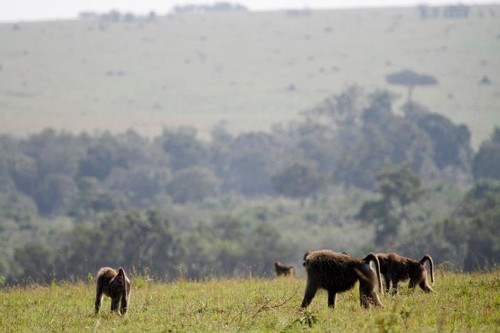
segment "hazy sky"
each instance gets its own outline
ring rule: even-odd
[[[0,0],[0,21],[19,21],[75,18],[79,12],[84,11],[106,12],[112,9],[116,9],[122,12],[131,12],[135,14],[145,14],[153,10],[158,14],[165,14],[175,5],[191,3],[200,4],[212,4],[216,2],[225,2],[238,3],[246,6],[251,10],[267,10],[289,8],[327,8],[391,6],[410,6],[418,3],[435,4],[464,3],[468,4],[481,3],[500,3],[500,0],[471,0],[467,1],[441,0],[238,0],[223,0],[215,1],[193,0]]]

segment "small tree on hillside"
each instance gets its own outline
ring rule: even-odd
[[[438,82],[436,78],[430,75],[420,74],[414,72],[410,70],[404,70],[397,72],[393,73],[386,76],[386,80],[389,84],[396,85],[402,85],[408,88],[407,102],[411,102],[412,93],[416,85],[417,86],[421,86],[436,85]]]

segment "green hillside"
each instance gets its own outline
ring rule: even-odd
[[[369,90],[389,88],[400,95],[399,105],[405,101],[407,88],[388,85],[384,80],[387,74],[404,69],[435,76],[439,85],[415,88],[413,99],[457,122],[466,123],[472,130],[474,147],[489,136],[494,125],[500,126],[500,6],[473,7],[468,19],[421,19],[417,8],[312,11],[293,15],[288,12],[236,13],[215,13],[200,15],[157,16],[152,22],[140,17],[127,21],[112,22],[95,19],[68,21],[8,24],[0,24],[0,131],[19,134],[32,133],[49,126],[74,131],[105,129],[119,132],[131,127],[144,134],[157,135],[163,127],[186,125],[196,127],[205,138],[213,125],[222,120],[227,121],[232,131],[267,130],[274,123],[286,123],[332,94],[355,83]],[[490,84],[479,84],[485,75]]]

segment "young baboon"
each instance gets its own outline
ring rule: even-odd
[[[293,266],[286,266],[281,263],[282,262],[276,261],[275,261],[274,265],[277,276],[291,276],[293,277],[295,273],[295,270]]]
[[[419,261],[399,255],[395,253],[377,253],[377,257],[380,263],[380,270],[384,278],[386,290],[389,292],[391,288],[391,284],[392,282],[393,293],[398,293],[398,282],[410,279],[409,280],[409,288],[415,288],[417,284],[426,292],[434,292],[427,282],[427,272],[424,265],[428,260],[430,268],[431,282],[434,283],[434,274],[433,261],[431,255],[426,255]]]
[[[353,258],[349,255],[328,250],[320,250],[306,253],[304,257],[304,264],[307,274],[307,282],[303,300],[301,307],[304,308],[310,304],[318,289],[325,289],[328,293],[328,306],[335,307],[337,293],[343,292],[352,289],[357,281],[360,280],[360,303],[364,308],[369,308],[371,304],[378,306],[383,306],[374,290],[377,284],[380,292],[382,289],[380,274],[380,267],[376,256],[371,253],[361,260]],[[370,262],[374,262],[375,266],[375,272],[369,267]]]
[[[109,296],[111,299],[111,310],[119,313],[120,314],[125,314],[128,306],[130,294],[130,281],[123,268],[120,267],[117,273],[113,268],[107,267],[103,267],[98,271],[97,276],[95,308],[95,314],[98,314],[102,301],[103,295]]]

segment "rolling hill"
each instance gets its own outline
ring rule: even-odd
[[[400,8],[314,11],[237,12],[157,16],[153,19],[134,17],[127,20],[111,21],[100,18],[60,21],[0,24],[0,131],[20,135],[35,132],[48,127],[78,132],[99,130],[122,131],[130,128],[151,136],[160,133],[163,127],[190,126],[196,127],[202,137],[208,138],[212,125],[224,120],[231,131],[269,130],[273,124],[290,122],[303,111],[313,107],[325,98],[355,84],[368,90],[389,89],[400,96],[396,103],[398,108],[406,100],[406,87],[387,85],[385,75],[405,69],[433,76],[438,80],[438,85],[416,88],[413,94],[414,100],[458,122],[467,124],[473,133],[472,142],[475,147],[490,135],[492,128],[500,124],[500,6],[474,6],[468,18],[436,18],[422,19],[417,8]]]

